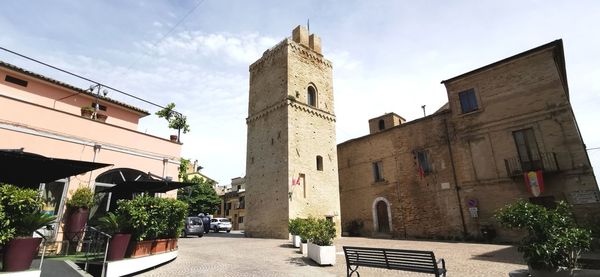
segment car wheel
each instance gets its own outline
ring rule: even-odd
[[[187,234],[186,231],[183,231],[182,233],[182,237],[185,238],[187,238]]]
[[[202,238],[203,237],[203,233],[201,233],[197,236],[200,238]]]
[[[227,230],[227,233],[230,233],[231,230]]]
[[[218,227],[215,227],[214,230],[215,233],[218,233],[219,231]]]

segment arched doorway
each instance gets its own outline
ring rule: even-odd
[[[379,197],[374,200],[372,209],[373,213],[373,221],[374,225],[373,231],[379,233],[388,233],[392,230],[391,213],[390,205],[388,200],[383,197]]]

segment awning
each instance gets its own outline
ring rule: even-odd
[[[7,183],[19,186],[32,187],[36,187],[41,183],[46,183],[87,172],[112,165],[112,164],[97,163],[75,160],[46,157],[41,155],[25,152],[21,149],[13,150],[0,150],[0,182]]]
[[[102,192],[124,192],[128,193],[139,192],[162,193],[168,191],[193,185],[196,183],[186,183],[167,180],[151,173],[145,173],[136,169],[126,168],[116,168],[105,172],[96,178],[96,182],[115,184],[115,186],[103,190]]]
[[[115,186],[103,191],[104,192],[143,192],[158,193],[162,193],[173,190],[194,185],[196,183],[189,183],[169,181],[157,180],[151,181],[129,181],[118,184]]]

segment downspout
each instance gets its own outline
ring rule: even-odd
[[[450,163],[452,168],[453,178],[454,181],[457,199],[459,211],[460,213],[463,230],[463,237],[467,237],[467,229],[464,215],[462,207],[462,202],[460,194],[460,188],[458,185],[458,181],[456,175],[456,170],[454,161],[453,156],[449,134],[447,119],[444,119],[445,130],[447,143],[450,159]]]

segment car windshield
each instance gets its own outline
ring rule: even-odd
[[[200,218],[190,218],[189,221],[190,224],[197,225],[202,224],[202,222]]]

